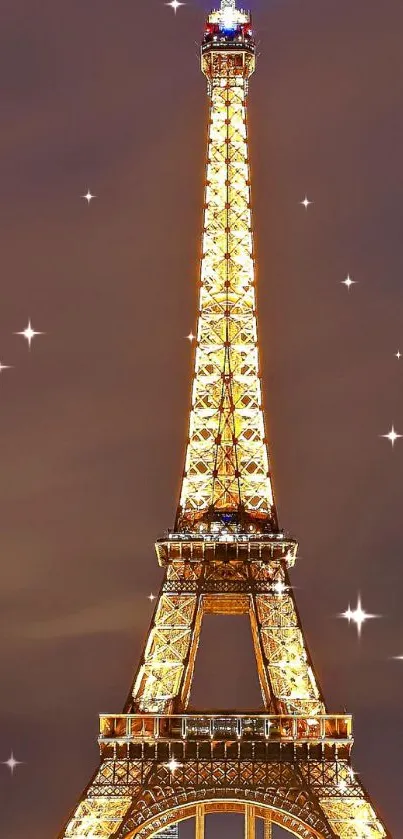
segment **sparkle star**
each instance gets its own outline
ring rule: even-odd
[[[155,595],[153,593],[149,593],[151,594],[148,596],[148,600],[149,598],[150,602],[152,602],[156,599]]]
[[[86,200],[88,205],[90,204],[91,200],[92,200],[97,197],[96,196],[92,194],[90,190],[88,189],[86,194],[82,196],[81,197]]]
[[[397,433],[396,433],[393,425],[392,423],[392,427],[389,433],[380,436],[384,438],[389,440],[391,443],[392,447],[394,447],[395,441],[403,436]]]
[[[11,369],[11,366],[7,365],[3,365],[0,361],[0,373],[4,370]]]
[[[281,580],[277,580],[272,586],[272,590],[278,595],[283,595],[287,588],[287,586]]]
[[[28,324],[28,325],[25,330],[13,334],[20,335],[21,335],[27,340],[29,348],[30,349],[33,338],[38,335],[43,335],[44,333],[33,330],[30,320],[29,319]]]
[[[347,275],[346,279],[340,282],[343,284],[347,287],[347,288],[349,291],[353,283],[354,285],[356,281],[352,280],[350,276],[351,275]]]
[[[395,356],[398,360],[400,359],[402,355],[399,349],[395,354]]]
[[[12,752],[9,759],[8,760],[3,762],[3,765],[7,766],[10,770],[12,776],[13,775],[15,770],[18,765],[21,765],[21,762],[15,759],[14,756],[13,752]]]
[[[377,615],[366,613],[362,608],[361,602],[361,598],[358,597],[356,609],[352,610],[350,604],[347,610],[339,616],[347,619],[349,623],[354,622],[357,627],[358,636],[360,637],[363,623],[369,619],[380,617]]]
[[[309,200],[306,194],[304,200],[299,203],[304,206],[307,211],[308,208],[313,202]]]
[[[188,335],[186,336],[187,340],[191,343],[195,340],[195,336],[192,332]]]
[[[173,775],[177,769],[181,767],[182,763],[181,765],[175,758],[172,758],[166,765],[169,770]]]
[[[179,7],[185,5],[183,2],[179,2],[178,0],[171,0],[171,2],[166,3],[166,5],[171,7],[174,10],[175,14],[176,14]]]

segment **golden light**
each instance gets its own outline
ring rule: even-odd
[[[166,765],[166,766],[173,775],[182,765],[174,758],[172,758]]]

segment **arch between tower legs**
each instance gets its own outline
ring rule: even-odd
[[[197,818],[198,808],[203,805],[203,816],[215,813],[237,813],[244,814],[247,806],[252,806],[254,818],[259,818],[277,825],[302,839],[324,839],[328,836],[332,838],[336,836],[328,829],[326,833],[322,833],[287,812],[274,809],[266,804],[256,803],[255,798],[235,799],[231,796],[227,798],[217,799],[213,797],[213,791],[206,791],[206,795],[195,797],[193,803],[182,804],[167,810],[143,823],[136,829],[126,833],[119,833],[118,837],[123,836],[127,839],[148,839],[168,826],[190,818]]]
[[[225,785],[230,779],[223,776],[219,785],[219,778],[214,778],[210,784],[199,788],[192,788],[191,784],[176,783],[173,778],[170,784],[166,784],[166,771],[149,786],[134,801],[114,839],[147,839],[171,824],[196,816],[198,806],[203,805],[205,814],[216,812],[244,812],[246,805],[251,805],[255,817],[270,820],[302,839],[336,839],[336,835],[332,829],[316,797],[295,774],[290,766],[288,781],[284,776],[281,785],[274,766],[273,784],[266,787],[253,788],[252,777],[250,787],[240,788]],[[192,774],[191,767],[187,764],[188,773]],[[233,773],[240,771],[234,765]],[[231,774],[231,768],[227,766],[227,773]]]

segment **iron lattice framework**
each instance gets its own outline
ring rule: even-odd
[[[211,41],[206,41],[203,57],[203,68],[209,80],[210,110],[201,270],[199,317],[189,433],[178,523],[181,528],[194,528],[196,522],[208,519],[208,511],[243,511],[277,530],[269,468],[263,412],[257,336],[255,278],[251,208],[250,172],[248,154],[246,112],[246,82],[254,67],[254,56],[250,41],[243,44],[244,51],[230,55],[211,49]],[[246,16],[238,13],[238,20],[246,22]]]
[[[245,813],[245,839],[254,839],[256,818],[264,819],[266,839],[270,837],[273,822],[306,839],[392,839],[351,766],[352,724],[350,715],[329,715],[307,650],[288,574],[296,559],[297,543],[279,531],[273,496],[262,405],[256,318],[255,279],[246,111],[248,81],[255,68],[255,49],[249,14],[235,8],[235,0],[222,0],[221,8],[209,15],[202,47],[202,68],[208,80],[210,110],[199,315],[191,411],[185,468],[175,531],[156,543],[157,556],[165,574],[143,654],[123,715],[101,715],[99,740],[101,763],[60,835],[60,839],[145,839],[156,834],[165,839],[177,836],[177,825],[183,818],[196,818],[196,839],[204,839],[205,815],[220,810]],[[208,613],[249,615],[265,713],[235,714],[187,711],[202,618]]]

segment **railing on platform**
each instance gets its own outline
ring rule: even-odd
[[[295,742],[324,743],[352,743],[352,717],[348,715],[328,715],[306,716],[297,715],[195,714],[187,714],[166,716],[150,714],[112,715],[100,714],[100,743],[123,742],[193,742],[206,741],[215,742],[222,741],[227,742],[248,741],[257,742],[278,741],[286,743]]]

